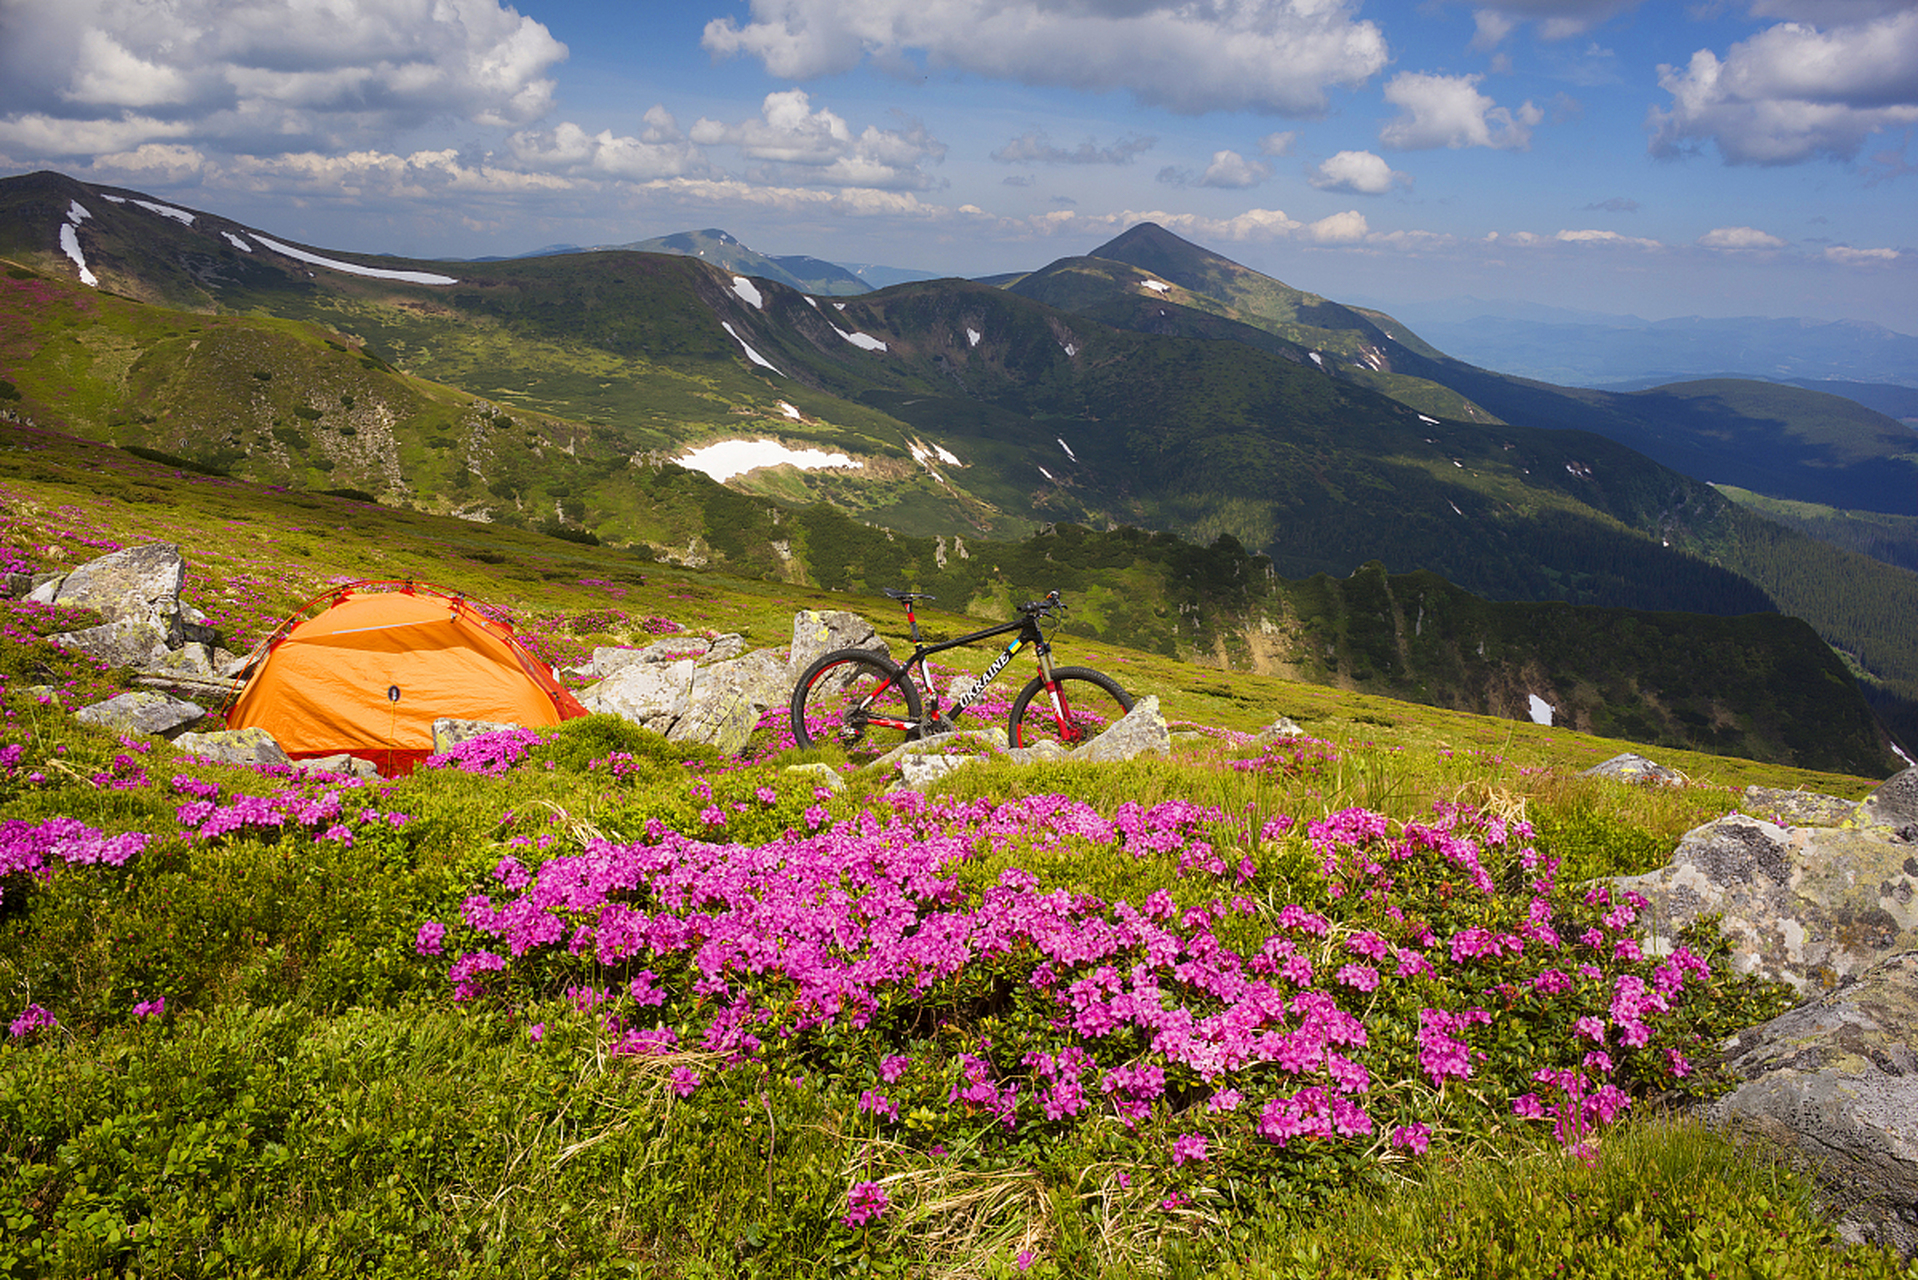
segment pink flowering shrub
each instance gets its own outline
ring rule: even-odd
[[[1109,817],[1063,795],[964,801],[894,793],[880,809],[740,839],[732,818],[766,801],[757,790],[738,802],[695,782],[680,823],[651,822],[643,839],[553,854],[468,897],[456,919],[432,922],[456,1000],[537,1003],[589,977],[613,993],[590,1012],[619,1053],[701,1052],[743,1069],[823,1071],[881,1134],[909,1143],[1048,1144],[1113,1124],[1169,1185],[1216,1168],[1314,1170],[1338,1151],[1423,1154],[1439,1134],[1516,1116],[1538,1120],[1569,1146],[1583,1142],[1647,1093],[1688,1087],[1689,1058],[1714,1033],[1711,969],[1684,947],[1650,960],[1620,951],[1638,903],[1564,889],[1522,827],[1447,804],[1419,823],[1351,809],[1300,825],[1263,823],[1277,838],[1230,858],[1214,842],[1236,828],[1220,810],[1184,802],[1121,805]],[[1045,884],[1015,863],[1048,850],[1133,859],[1162,868],[1178,886],[1130,902]],[[1006,868],[982,878],[982,860]]]

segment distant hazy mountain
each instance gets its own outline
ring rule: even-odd
[[[874,289],[886,288],[896,284],[926,281],[940,278],[939,274],[916,269],[865,263],[853,264],[842,264],[844,268]]]
[[[846,296],[869,292],[873,286],[836,264],[805,255],[770,257],[751,249],[723,230],[708,229],[695,232],[684,232],[637,242],[605,247],[642,252],[668,253],[700,258],[718,267],[752,277],[775,281],[808,294]]]
[[[1523,377],[1570,386],[1644,385],[1729,376],[1800,384],[1833,380],[1918,387],[1918,338],[1867,322],[1755,317],[1648,319],[1465,298],[1428,303],[1392,305],[1393,314],[1414,327],[1430,342],[1461,360]]]

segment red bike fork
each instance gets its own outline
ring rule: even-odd
[[[1070,717],[1070,710],[1064,688],[1054,677],[1048,653],[1041,651],[1038,660],[1043,686],[1051,703],[1052,711],[1058,729],[1060,741],[1075,743],[1080,738]]]

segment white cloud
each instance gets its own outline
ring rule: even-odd
[[[883,68],[903,69],[914,52],[933,65],[954,67],[983,77],[1096,91],[1127,89],[1144,102],[1184,112],[1243,109],[1314,115],[1326,110],[1326,86],[1361,84],[1385,65],[1389,50],[1376,23],[1357,20],[1354,0],[1239,0],[1192,3],[1164,0],[871,0],[853,6],[840,0],[751,0],[751,19],[742,26],[730,18],[713,19],[705,28],[703,46],[718,56],[755,56],[776,76],[803,80],[847,71],[868,58]]]
[[[1313,222],[1304,229],[1307,237],[1321,244],[1355,243],[1366,238],[1368,227],[1366,219],[1356,211],[1345,211]]]
[[[0,118],[0,144],[18,148],[24,153],[58,157],[91,155],[103,152],[135,149],[152,139],[184,137],[191,132],[189,126],[148,117],[127,115],[115,120],[67,120],[40,113],[28,113]]]
[[[1296,131],[1281,131],[1268,134],[1261,138],[1259,144],[1259,151],[1261,155],[1272,157],[1291,155],[1299,136]]]
[[[529,169],[641,181],[670,177],[706,175],[711,169],[701,150],[684,138],[671,114],[656,105],[645,115],[648,127],[640,137],[616,136],[609,129],[590,135],[579,125],[566,121],[550,131],[522,131],[511,136],[508,146],[516,161]]]
[[[1260,161],[1249,161],[1235,151],[1219,150],[1214,153],[1211,163],[1197,180],[1198,186],[1232,189],[1242,189],[1256,185],[1272,176],[1272,166]]]
[[[1708,49],[1697,50],[1685,67],[1659,66],[1659,83],[1672,97],[1670,110],[1652,109],[1647,118],[1652,154],[1671,157],[1704,140],[1714,141],[1727,164],[1788,165],[1822,156],[1851,160],[1872,132],[1918,124],[1918,10],[1902,4],[1897,9],[1822,30],[1802,22],[1783,22],[1731,47],[1723,59]],[[1847,12],[1876,6],[1829,3],[1772,7]]]
[[[1392,170],[1384,159],[1369,151],[1341,151],[1320,164],[1308,177],[1314,188],[1355,194],[1378,195],[1388,192],[1398,185],[1410,185],[1409,175]]]
[[[431,119],[449,116],[488,126],[524,125],[550,110],[555,82],[546,75],[568,52],[543,25],[493,0],[330,0],[322,5],[295,0],[166,0],[95,0],[23,5],[0,5],[0,70],[15,108],[0,123],[10,137],[37,132],[53,135],[39,150],[56,155],[136,148],[145,142],[187,138],[202,146],[238,150],[363,145]],[[111,149],[88,143],[107,129],[120,135]]]
[[[1890,248],[1856,249],[1846,246],[1829,246],[1822,253],[1828,261],[1845,265],[1873,265],[1886,264],[1897,260],[1901,255],[1899,250]]]
[[[1400,108],[1401,115],[1381,128],[1380,139],[1385,146],[1406,150],[1482,146],[1497,149],[1527,149],[1532,129],[1544,118],[1541,110],[1528,101],[1515,113],[1477,91],[1480,74],[1452,76],[1407,72],[1394,76],[1384,89],[1385,100]]]
[[[1002,163],[1036,163],[1058,165],[1121,165],[1131,163],[1137,155],[1153,147],[1158,139],[1151,136],[1123,138],[1109,146],[1101,147],[1089,138],[1070,151],[1053,145],[1044,130],[1034,130],[1010,141],[1003,147],[991,153],[991,158]]]
[[[1735,251],[1776,249],[1784,247],[1786,241],[1755,228],[1741,226],[1715,228],[1699,238],[1698,243],[1705,248]]]
[[[748,159],[768,162],[784,180],[881,189],[927,189],[935,184],[919,165],[942,159],[947,149],[916,122],[903,131],[881,130],[871,125],[855,137],[844,119],[825,107],[813,111],[808,94],[801,89],[766,94],[759,119],[730,124],[703,118],[694,124],[688,135],[699,146],[731,146]]]

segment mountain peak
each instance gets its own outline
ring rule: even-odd
[[[1086,256],[1124,263],[1155,274],[1189,289],[1199,289],[1205,280],[1217,277],[1220,272],[1243,273],[1249,269],[1219,254],[1186,240],[1156,223],[1146,222],[1136,225],[1106,243],[1091,250]]]

